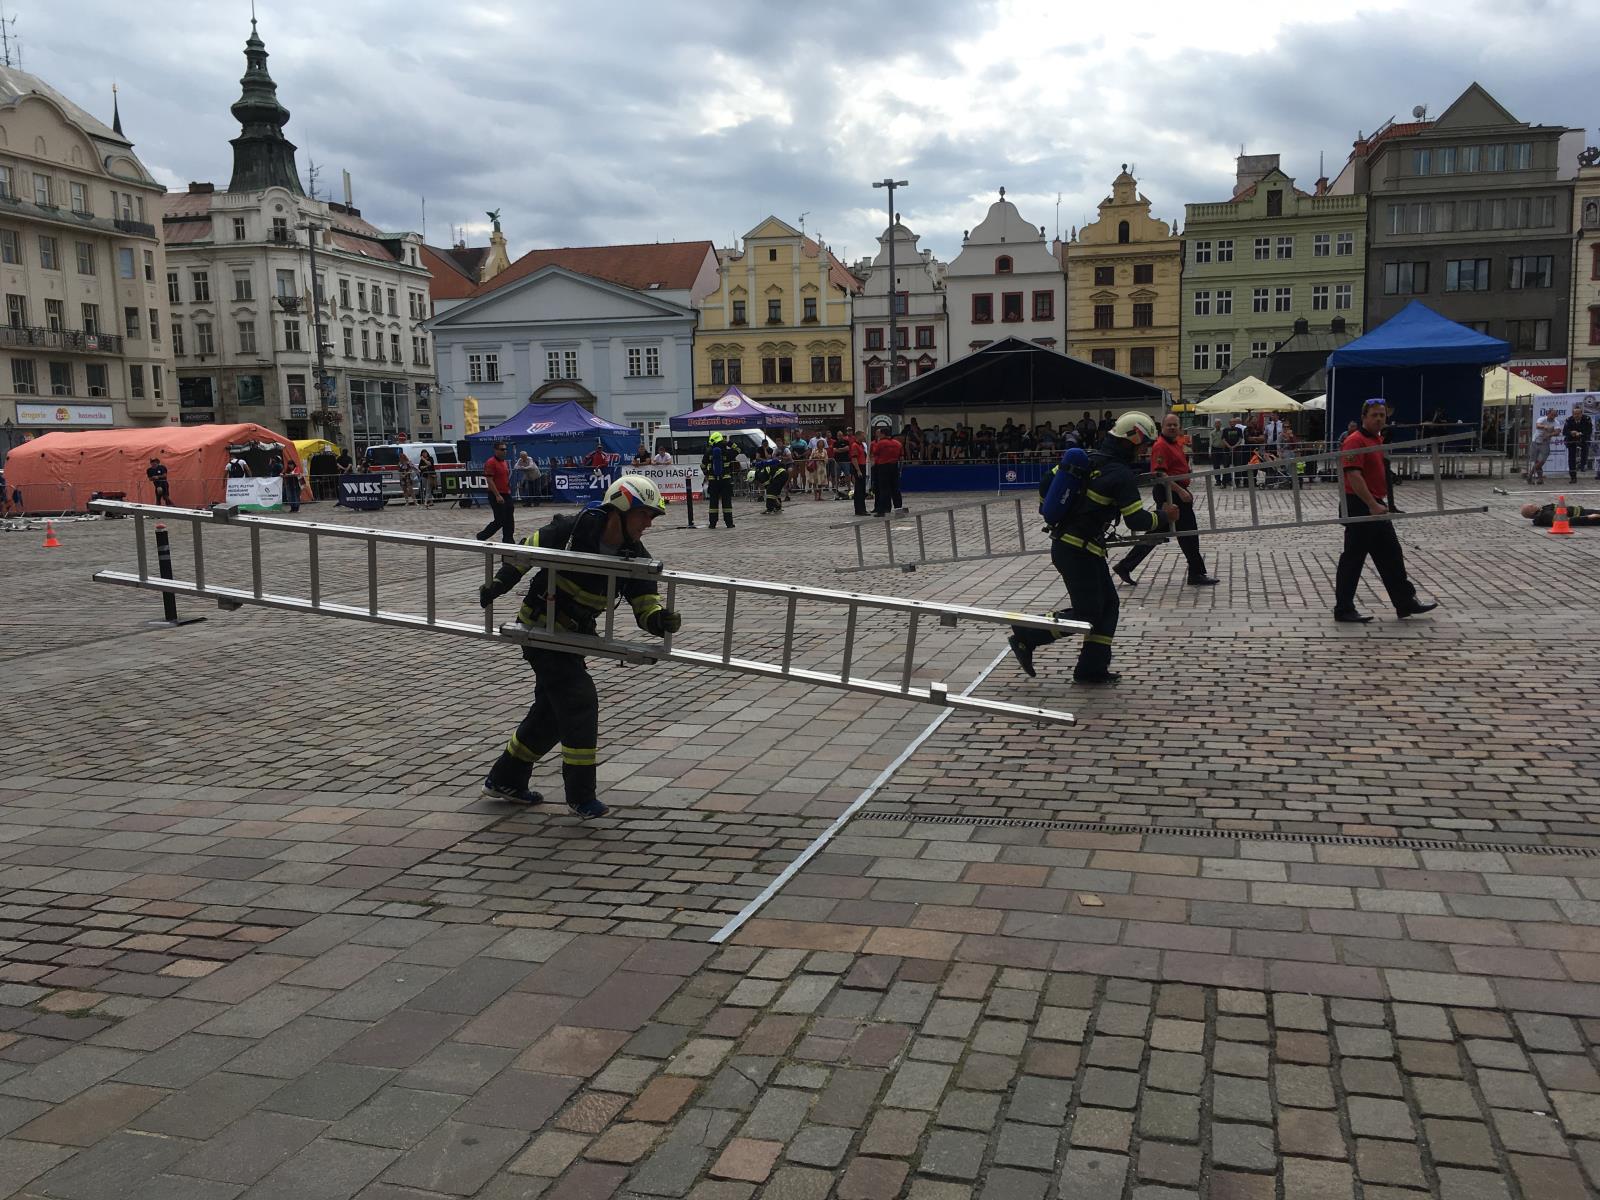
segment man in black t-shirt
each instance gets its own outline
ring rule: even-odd
[[[168,470],[158,457],[152,457],[146,471],[147,477],[151,483],[154,491],[155,503],[165,505],[171,505],[168,476]]]

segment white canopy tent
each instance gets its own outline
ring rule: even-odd
[[[1327,397],[1326,393],[1324,393],[1304,402],[1302,406],[1305,410],[1322,411],[1326,411]]]
[[[1494,366],[1483,373],[1483,405],[1488,406],[1506,406],[1525,403],[1531,399],[1552,394],[1540,385],[1519,376],[1501,366]]]
[[[1254,376],[1248,376],[1233,385],[1198,403],[1194,411],[1211,414],[1222,414],[1265,411],[1278,412],[1299,411],[1303,405]]]

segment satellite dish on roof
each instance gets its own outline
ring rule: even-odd
[[[1425,104],[1415,106],[1412,111],[1415,119],[1419,121],[1426,119],[1427,107]]]

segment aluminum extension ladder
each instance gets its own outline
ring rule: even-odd
[[[947,682],[913,683],[921,624],[955,627],[959,621],[1008,627],[1012,625],[1078,634],[1090,631],[1086,623],[1044,616],[670,570],[662,562],[247,514],[221,505],[207,511],[117,501],[93,501],[91,511],[132,517],[138,563],[134,572],[101,570],[92,577],[98,582],[214,600],[225,610],[250,605],[495,641],[513,642],[637,663],[675,662],[878,696],[1060,724],[1073,722],[1071,713],[952,693]],[[687,590],[720,594],[720,644],[716,650],[689,649],[668,637],[646,641],[617,633],[614,608],[608,605],[602,632],[593,637],[569,633],[554,625],[555,605],[546,604],[546,623],[538,629],[498,621],[492,604],[484,609],[481,623],[453,620],[440,616],[439,561],[441,554],[477,555],[483,562],[485,583],[493,580],[498,560],[511,560],[550,570],[550,586],[563,570],[605,577],[607,600],[616,601],[621,580],[649,579],[672,610]],[[784,618],[781,652],[776,662],[735,654],[737,608],[741,597],[762,597],[781,602]],[[379,546],[385,544],[423,549],[421,612],[380,605]],[[352,541],[365,546],[365,604],[354,605],[327,599],[321,548],[325,539]],[[887,679],[856,674],[861,616],[873,612],[903,617],[903,642]],[[823,611],[829,630],[844,626],[841,665],[836,671],[804,668],[794,665],[797,620],[802,605]],[[308,550],[309,596],[287,595],[266,586],[261,544],[266,537],[304,538]],[[166,578],[151,572],[145,527],[150,520],[188,523],[192,532],[193,579]],[[219,527],[247,533],[251,575],[247,586],[219,585],[208,570],[206,533]],[[686,624],[700,611],[691,606]]]
[[[1205,499],[1195,498],[1199,528],[1183,536],[1258,532],[1271,530],[1449,516],[1487,512],[1487,506],[1447,507],[1443,487],[1441,445],[1464,435],[1443,435],[1350,453],[1427,449],[1431,459],[1434,504],[1429,508],[1367,516],[1347,516],[1341,482],[1336,481],[1339,516],[1307,519],[1302,495],[1304,480],[1297,466],[1327,463],[1348,457],[1343,450],[1307,456],[1288,455],[1268,463],[1191,471],[1187,487],[1192,494],[1203,488]],[[917,567],[1041,554],[1051,550],[1047,534],[1030,544],[1029,531],[1039,532],[1042,528],[1035,497],[1017,495],[912,512],[908,518],[883,518],[875,531],[870,517],[829,527],[853,530],[857,565],[841,569],[851,572],[896,568],[913,572]],[[1262,520],[1259,474],[1270,471],[1283,474],[1292,497],[1293,520]],[[1219,523],[1217,491],[1213,479],[1246,476],[1246,483],[1234,490],[1248,492],[1250,523]],[[1110,539],[1109,545],[1129,545],[1177,536],[1170,531]],[[978,518],[976,531],[964,520],[958,527],[958,514],[975,513]],[[1140,484],[1149,485],[1152,477],[1144,476]]]

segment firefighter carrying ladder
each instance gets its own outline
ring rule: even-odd
[[[1288,455],[1251,464],[1190,472],[1186,488],[1193,494],[1203,487],[1204,497],[1195,501],[1198,528],[1182,536],[1261,532],[1271,530],[1449,516],[1487,512],[1487,506],[1447,507],[1443,487],[1443,443],[1460,440],[1464,435],[1444,435],[1351,452],[1337,451],[1308,456]],[[1029,544],[1029,532],[1041,529],[1035,498],[1019,495],[912,512],[909,526],[904,518],[882,518],[880,533],[870,528],[871,518],[830,526],[853,529],[857,564],[840,569],[851,572],[896,568],[909,572],[917,567],[1050,553],[1049,535],[1041,533],[1042,543]],[[1369,516],[1348,516],[1341,482],[1335,481],[1338,497],[1337,517],[1308,516],[1304,497],[1305,473],[1353,454],[1427,449],[1433,485],[1433,507]],[[1249,523],[1219,522],[1216,479],[1245,479],[1233,492],[1248,492]],[[1258,477],[1271,473],[1290,494],[1293,518],[1279,521],[1264,511],[1264,490]],[[1171,530],[1112,539],[1108,545],[1130,545],[1178,536]]]
[[[97,571],[94,581],[216,601],[225,610],[250,605],[487,640],[510,642],[637,663],[675,662],[872,695],[1061,724],[1073,723],[1071,713],[952,693],[946,682],[913,683],[922,624],[950,628],[963,621],[1007,627],[1018,626],[1081,634],[1090,630],[1085,622],[925,601],[667,570],[661,562],[422,534],[240,514],[236,508],[220,505],[205,511],[117,501],[94,501],[91,511],[134,518],[136,571]],[[569,633],[554,624],[556,605],[546,604],[546,620],[539,629],[497,621],[492,604],[484,608],[481,621],[457,621],[440,615],[439,565],[443,553],[481,557],[485,583],[493,581],[498,558],[548,569],[551,590],[556,576],[566,570],[605,577],[607,601],[616,601],[621,580],[649,578],[672,610],[682,592],[692,590],[720,595],[720,637],[715,649],[690,649],[668,637],[646,641],[618,634],[613,606],[608,603],[602,631],[593,637]],[[379,547],[384,544],[423,549],[421,609],[380,605]],[[736,654],[736,615],[741,598],[777,603],[783,614],[782,643],[776,661]],[[193,578],[184,580],[151,573],[145,526],[149,519],[190,524]],[[267,587],[262,552],[264,539],[304,539],[308,553],[309,596],[290,595]],[[365,548],[365,604],[330,601],[324,540],[354,541]],[[206,533],[219,528],[248,533],[249,581],[245,586],[219,585],[208,570]],[[844,630],[837,671],[794,665],[802,604],[809,620],[820,610],[825,631]],[[863,653],[862,639],[873,615],[902,618],[903,631],[893,635],[896,652],[881,665],[882,679],[855,673]],[[237,547],[214,545],[212,559]],[[770,635],[755,635],[750,642],[770,641]]]

